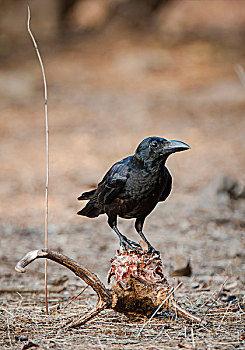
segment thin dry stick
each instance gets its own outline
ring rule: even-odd
[[[1,308],[1,311],[3,311],[10,315],[10,316],[14,317],[14,315],[4,308]]]
[[[77,295],[72,297],[62,309],[63,310],[69,306],[67,305],[69,305],[74,301],[80,296],[81,296],[88,287],[88,285],[84,287],[83,287],[82,291]]]
[[[49,136],[48,117],[47,92],[47,88],[46,77],[42,60],[37,44],[33,35],[30,28],[30,23],[31,15],[29,6],[27,6],[28,10],[28,15],[27,26],[28,32],[31,38],[38,57],[39,62],[41,67],[43,80],[44,89],[45,111],[45,116],[46,144],[46,175],[45,198],[45,247],[47,250],[48,246],[48,197],[49,175]],[[47,292],[48,294],[47,287],[47,259],[45,259],[45,300],[46,312],[48,315],[48,301]]]
[[[10,332],[9,320],[7,317],[7,332],[10,344],[11,348],[12,346],[12,342]]]
[[[209,304],[208,303],[217,292],[217,297],[212,301],[211,305],[207,308],[206,312],[205,312],[203,317],[202,320],[205,321],[207,314],[210,309],[216,301],[220,298],[220,294],[224,287],[228,279],[228,277],[227,277],[222,284],[218,291],[213,292],[210,298],[202,305],[201,304],[201,308],[205,305]]]
[[[195,349],[195,345],[194,334],[193,328],[191,328],[191,333],[192,341],[192,345],[193,349]]]
[[[217,328],[217,329],[221,329],[220,328],[227,313],[229,308],[230,308],[232,301],[230,301],[223,316],[219,325]]]
[[[213,301],[211,305],[205,313],[205,315],[203,316],[205,316],[207,312],[214,303],[214,302],[218,300],[220,296],[219,295],[222,291],[225,285],[228,280],[228,277],[226,277],[220,288],[212,293],[210,297],[209,297],[207,301],[204,302],[201,306],[201,308],[207,305],[208,305],[209,301],[212,300],[213,297],[216,293],[217,295],[217,297]]]
[[[142,331],[145,327],[152,319],[160,309],[163,305],[169,298],[182,284],[182,282],[180,282],[168,295],[158,307],[147,321],[148,322],[145,322],[139,331],[137,335],[137,339],[139,337]]]

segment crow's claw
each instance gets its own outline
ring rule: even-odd
[[[131,250],[135,251],[136,253],[140,253],[138,249],[135,247],[140,247],[140,245],[133,241],[129,240],[124,236],[122,236],[120,240],[120,246],[123,248],[124,252],[127,252],[128,248]]]
[[[149,244],[148,253],[149,254],[153,257],[154,255],[158,255],[156,256],[160,257],[160,252],[150,245]]]
[[[141,245],[136,242],[135,242],[131,240],[127,239],[128,243],[132,246],[134,246],[138,248],[141,248]]]

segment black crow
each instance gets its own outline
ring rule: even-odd
[[[190,148],[187,144],[180,141],[170,140],[154,136],[144,139],[138,146],[134,155],[125,158],[113,165],[106,174],[96,189],[83,193],[77,200],[89,200],[85,207],[76,214],[93,218],[105,213],[108,217],[108,224],[116,233],[119,237],[121,246],[126,250],[126,246],[137,251],[134,243],[121,234],[117,227],[117,216],[127,219],[136,218],[135,225],[136,230],[140,236],[148,245],[148,251],[152,253],[158,252],[155,250],[146,238],[142,230],[145,218],[154,208],[158,202],[164,201],[170,195],[172,184],[172,178],[168,170],[165,165],[168,156],[173,153],[186,150]]]

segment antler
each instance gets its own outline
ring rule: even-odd
[[[27,266],[35,260],[41,258],[46,258],[50,260],[54,261],[66,267],[79,277],[84,280],[84,282],[91,286],[98,296],[100,300],[104,301],[107,305],[111,305],[113,300],[113,296],[112,292],[108,290],[96,275],[87,269],[83,266],[72,259],[56,251],[49,249],[41,249],[39,250],[34,250],[27,253],[16,265],[15,270],[20,273],[25,273],[26,271],[25,267]]]
[[[158,256],[156,259],[143,252],[138,254],[131,252],[118,253],[111,261],[111,268],[109,273],[109,277],[114,276],[114,282],[112,285],[112,290],[107,289],[97,276],[86,268],[72,259],[62,254],[50,249],[42,249],[29,252],[18,262],[15,268],[17,272],[23,273],[26,271],[25,267],[35,260],[41,258],[49,259],[63,265],[87,283],[98,294],[98,301],[96,307],[91,311],[76,320],[65,325],[65,328],[77,327],[85,323],[94,317],[100,312],[105,309],[111,309],[127,315],[142,315],[152,317],[156,314],[156,310],[163,308],[168,308],[173,310],[187,319],[200,323],[201,319],[185,310],[176,302],[170,287],[166,279],[163,274],[161,261]]]

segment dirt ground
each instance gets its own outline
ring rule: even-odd
[[[106,216],[95,219],[78,217],[75,212],[82,207],[75,199],[83,191],[92,188],[114,162],[134,152],[137,145],[144,137],[152,135],[181,140],[191,145],[192,150],[171,156],[167,164],[174,180],[172,194],[165,203],[160,204],[146,220],[145,231],[151,242],[161,253],[167,277],[175,269],[184,266],[190,259],[193,272],[191,277],[168,277],[173,287],[183,280],[183,285],[176,293],[176,298],[189,310],[211,322],[207,326],[195,325],[165,312],[147,324],[138,338],[137,335],[145,320],[133,321],[107,310],[86,325],[74,330],[61,330],[60,325],[91,308],[97,299],[90,289],[63,309],[72,296],[77,295],[84,284],[65,269],[53,263],[48,263],[49,297],[50,315],[46,316],[44,310],[44,263],[38,261],[29,267],[25,275],[19,275],[14,270],[15,264],[27,251],[44,247],[45,144],[42,82],[38,62],[31,47],[4,61],[0,67],[1,119],[1,174],[0,319],[0,345],[2,349],[23,349],[29,339],[41,349],[225,349],[242,349],[244,345],[244,299],[245,263],[244,257],[245,199],[232,199],[229,184],[236,180],[236,191],[243,195],[245,160],[244,129],[245,89],[234,70],[237,64],[244,65],[244,48],[234,42],[208,41],[204,39],[193,39],[169,46],[155,37],[134,35],[114,35],[110,32],[92,39],[73,39],[64,45],[47,45],[42,48],[49,89],[50,150],[49,245],[80,262],[93,271],[105,282],[110,260],[118,247],[118,239],[106,223]],[[131,238],[136,239],[132,220],[119,220],[119,228]]]

